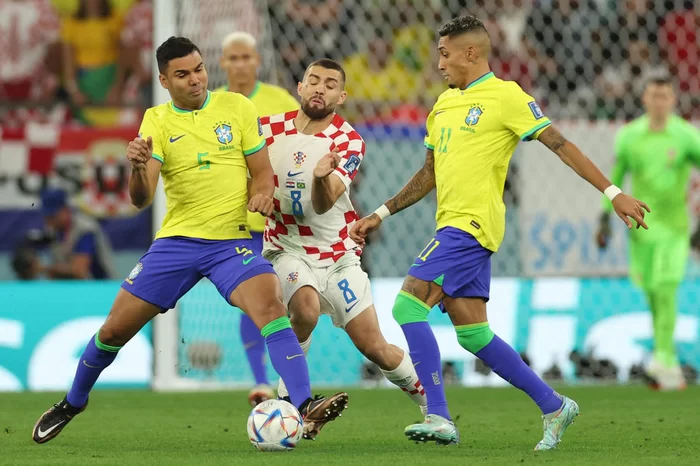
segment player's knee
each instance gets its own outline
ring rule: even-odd
[[[277,299],[267,299],[254,308],[250,313],[253,320],[261,321],[265,323],[271,322],[281,317],[286,317],[286,310],[284,304]],[[252,317],[256,316],[256,318]]]
[[[409,293],[402,291],[396,298],[392,311],[392,315],[397,323],[401,325],[418,322],[427,322],[427,318],[430,308],[428,305]]]
[[[307,287],[303,287],[294,294],[289,304],[289,312],[293,325],[296,324],[314,328],[317,323],[320,315],[320,303],[317,293],[313,288]]]
[[[98,332],[97,337],[100,343],[110,346],[119,347],[123,346],[129,341],[129,336],[124,332],[107,325],[103,325]]]
[[[305,327],[315,327],[318,321],[320,315],[319,311],[312,306],[307,307],[299,307],[292,310],[290,307],[290,319],[293,325],[301,325]]]

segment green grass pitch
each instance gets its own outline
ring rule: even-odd
[[[0,465],[252,465],[275,464],[334,465],[476,465],[550,464],[555,465],[631,465],[696,464],[700,455],[700,387],[693,387],[681,393],[656,393],[639,386],[566,388],[559,390],[575,399],[581,407],[581,415],[568,431],[557,451],[534,453],[532,449],[541,437],[541,422],[538,410],[525,395],[514,389],[479,389],[449,388],[447,393],[453,415],[461,432],[462,444],[448,447],[408,442],[403,435],[404,426],[420,419],[419,410],[398,390],[376,390],[350,389],[350,407],[340,419],[327,425],[315,442],[304,441],[292,452],[260,453],[249,444],[246,432],[247,415],[246,392],[163,394],[139,391],[118,391],[100,390],[93,393],[88,409],[80,415],[55,439],[45,445],[35,445],[31,439],[31,429],[39,415],[63,395],[54,393],[0,394]]]

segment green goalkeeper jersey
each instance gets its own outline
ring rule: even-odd
[[[652,131],[649,127],[649,119],[646,115],[634,120],[620,129],[616,136],[615,147],[616,162],[613,169],[611,180],[616,186],[622,186],[626,174],[630,172],[632,183],[632,195],[649,205],[651,212],[645,219],[649,227],[648,231],[632,229],[632,234],[650,240],[671,235],[689,235],[689,217],[687,203],[687,193],[692,165],[700,165],[700,131],[683,119],[675,115],[670,117],[664,130]],[[613,206],[605,197],[603,203],[605,211],[610,212]]]

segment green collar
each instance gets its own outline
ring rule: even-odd
[[[258,92],[261,86],[261,82],[257,80],[253,89],[249,95],[247,97],[248,99],[252,99]]]
[[[490,71],[484,75],[467,85],[463,90],[465,90],[473,87],[491,78],[495,77],[494,73]]]
[[[261,86],[261,82],[257,80],[253,89],[249,95],[247,97],[248,99],[252,99],[257,93],[259,90]],[[223,88],[227,93],[230,89],[227,83]]]
[[[182,109],[176,106],[171,99],[170,104],[171,108],[177,113],[191,113],[191,110]],[[207,96],[203,104],[200,108],[199,110],[203,110],[209,103],[211,99],[211,92],[207,90]]]

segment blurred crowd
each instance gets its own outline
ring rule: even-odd
[[[292,90],[309,62],[324,56],[342,61],[348,74],[346,116],[354,122],[423,121],[427,111],[445,87],[437,66],[436,31],[444,20],[469,11],[484,20],[493,42],[491,65],[498,77],[514,80],[535,96],[553,118],[628,119],[639,114],[638,95],[645,76],[657,68],[666,68],[675,75],[680,93],[680,110],[686,117],[695,117],[700,99],[700,0],[274,0],[172,0],[178,9],[180,30],[202,46],[212,76],[211,89],[225,84],[225,73],[217,73],[221,39],[234,29],[246,30],[260,39],[264,77]],[[34,118],[101,126],[138,123],[141,111],[152,103],[153,7],[151,0],[0,0],[0,123],[11,124]]]

